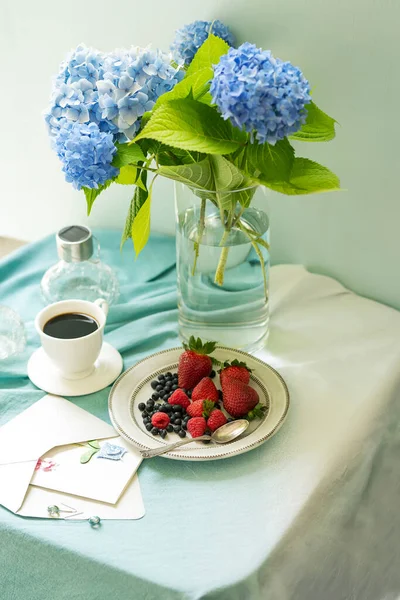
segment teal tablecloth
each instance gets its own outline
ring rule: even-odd
[[[273,326],[268,350],[260,354],[283,373],[292,395],[292,406],[286,426],[268,443],[244,456],[208,463],[186,463],[157,458],[142,464],[139,477],[147,516],[137,521],[106,521],[97,532],[85,524],[24,519],[0,508],[0,600],[264,600],[329,600],[394,598],[400,590],[399,570],[391,568],[398,548],[398,477],[393,478],[398,447],[398,392],[400,316],[395,311],[355,296],[330,279],[308,274],[302,267],[279,267],[272,269]],[[105,339],[121,351],[126,368],[153,351],[178,345],[174,239],[154,236],[137,262],[128,248],[119,254],[119,232],[99,231],[104,260],[116,269],[121,283],[120,303],[110,310]],[[21,249],[0,262],[0,302],[11,306],[23,316],[28,334],[28,346],[22,357],[0,363],[0,425],[43,396],[26,377],[26,361],[39,342],[32,323],[42,304],[38,285],[45,270],[57,259],[53,236]],[[107,390],[71,400],[107,421]],[[375,509],[383,487],[386,497],[384,515]]]

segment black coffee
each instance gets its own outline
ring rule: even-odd
[[[67,339],[72,339],[86,336],[97,330],[99,326],[95,319],[88,315],[77,313],[68,313],[64,314],[58,315],[46,322],[43,329],[44,333],[54,338]]]

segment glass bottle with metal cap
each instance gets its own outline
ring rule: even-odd
[[[100,245],[88,227],[73,225],[61,229],[56,235],[57,250],[60,261],[49,269],[42,278],[41,289],[43,297],[47,303],[68,299],[81,299],[93,301],[100,297],[105,299],[110,304],[116,301],[119,295],[119,285],[116,275],[112,269],[100,260]]]

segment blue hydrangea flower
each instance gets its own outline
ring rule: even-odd
[[[234,37],[228,27],[218,20],[212,21],[205,21],[197,20],[176,31],[174,41],[171,46],[171,52],[176,63],[180,65],[184,64],[189,65],[197,51],[211,33],[227,42],[230,46],[234,46]]]
[[[97,458],[102,458],[117,461],[122,460],[123,456],[127,453],[127,450],[123,447],[113,444],[109,442],[105,442],[101,448],[100,452],[97,454]]]
[[[119,171],[110,164],[116,151],[112,134],[101,131],[96,123],[83,124],[78,121],[72,121],[62,117],[59,122],[58,132],[54,140],[55,149],[63,165],[66,181],[72,183],[75,188],[79,190],[83,187],[97,188],[109,179],[118,175]]]
[[[61,65],[60,71],[55,80],[50,105],[44,116],[49,128],[49,132],[52,136],[57,135],[60,125],[60,119],[64,118],[73,122],[85,123],[94,122],[100,125],[101,115],[98,105],[98,91],[96,85],[97,81],[103,77],[103,69],[104,55],[96,50],[79,45],[67,58]],[[116,131],[116,127],[109,121],[101,125],[102,132]]]
[[[231,48],[226,55],[222,56],[219,63],[214,68],[214,77],[211,83],[210,90],[214,103],[225,120],[229,119],[233,125],[248,132],[260,143],[268,142],[273,145],[279,140],[298,131],[306,119],[307,113],[305,107],[311,100],[309,84],[300,70],[289,62],[284,62],[273,57],[270,51],[264,51],[249,43],[244,43],[237,49]]]
[[[182,71],[171,66],[169,57],[160,51],[147,48],[133,47],[129,50],[117,50],[107,55],[104,61],[104,71],[103,78],[96,83],[99,96],[99,104],[102,120],[108,122],[124,135],[125,141],[133,138],[139,129],[141,118],[145,112],[151,110],[160,95],[172,89],[176,83],[182,79],[184,75]]]

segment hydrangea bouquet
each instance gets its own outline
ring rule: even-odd
[[[190,186],[205,204],[207,191],[215,191],[214,200],[227,235],[233,226],[239,223],[241,214],[251,203],[255,186],[261,185],[284,194],[297,195],[339,189],[339,179],[327,168],[308,159],[295,156],[291,141],[318,142],[331,140],[335,136],[334,120],[318,108],[311,98],[310,85],[300,69],[247,42],[235,48],[233,34],[220,22],[197,21],[176,32],[170,55],[151,48],[120,49],[107,54],[80,45],[62,65],[54,85],[50,106],[45,116],[55,149],[62,163],[66,179],[85,194],[89,213],[98,195],[112,183],[132,186],[131,201],[121,243],[132,237],[137,256],[141,252],[149,237],[151,193],[154,181],[160,175]],[[215,279],[217,284],[222,284],[228,249],[223,248]],[[255,250],[266,243],[253,231],[243,228]],[[201,236],[204,211],[200,211],[199,236]],[[229,200],[229,193],[237,190],[234,203]],[[197,239],[194,243],[197,258],[200,244]]]

